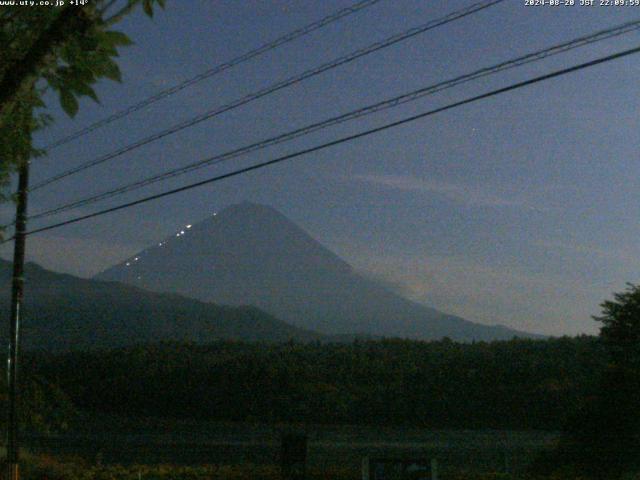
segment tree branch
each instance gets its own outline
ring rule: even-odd
[[[139,2],[139,0],[129,0],[127,5],[107,19],[105,19],[104,24],[107,26],[109,26],[119,22],[121,20],[133,10]]]
[[[91,20],[84,8],[78,8],[67,6],[34,43],[24,56],[16,60],[6,69],[3,77],[0,81],[0,119],[8,107],[33,78],[37,77],[39,70],[46,65],[52,53],[69,37],[70,33],[75,35],[85,33],[91,25]]]

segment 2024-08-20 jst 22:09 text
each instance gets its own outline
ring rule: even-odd
[[[570,7],[574,6],[593,7],[597,6],[606,7],[640,7],[640,0],[524,0],[524,6],[541,6],[560,7],[565,6]]]

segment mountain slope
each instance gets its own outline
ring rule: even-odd
[[[100,274],[95,278],[118,281],[154,291],[173,292],[201,300],[232,305],[254,305],[293,325],[331,335],[356,334],[403,337],[425,339],[438,339],[444,336],[457,340],[489,340],[531,335],[501,327],[476,324],[410,301],[359,275],[344,261],[321,245],[300,228],[274,209],[263,205],[243,203],[231,206],[195,225],[187,225],[183,230]]]
[[[321,336],[291,326],[254,307],[228,307],[205,303],[173,294],[154,293],[118,283],[83,279],[46,270],[34,264],[27,264],[25,274],[25,304],[22,328],[23,346],[31,349],[62,350],[122,346],[136,343],[164,341],[182,341],[205,342],[221,339],[259,341],[315,340]],[[8,319],[11,270],[11,262],[0,261],[0,313],[4,319]],[[0,336],[7,339],[7,320],[0,322]]]

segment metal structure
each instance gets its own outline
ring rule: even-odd
[[[22,311],[24,284],[24,269],[26,226],[29,164],[26,160],[19,170],[18,188],[16,202],[16,222],[15,227],[12,283],[9,346],[7,366],[8,406],[7,431],[7,479],[14,480],[19,480],[19,462],[20,458],[18,425],[19,413],[18,403],[19,399],[18,366],[19,355],[20,323]]]

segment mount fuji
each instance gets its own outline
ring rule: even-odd
[[[445,337],[461,341],[495,340],[538,336],[497,325],[478,324],[406,299],[354,270],[348,263],[326,248],[282,214],[268,206],[245,202],[230,206],[197,224],[185,226],[181,231],[141,251],[130,258],[98,274],[95,279],[122,282],[150,291],[176,293],[202,301],[235,306],[253,305],[294,326],[330,335],[354,335],[396,337],[430,340]]]

